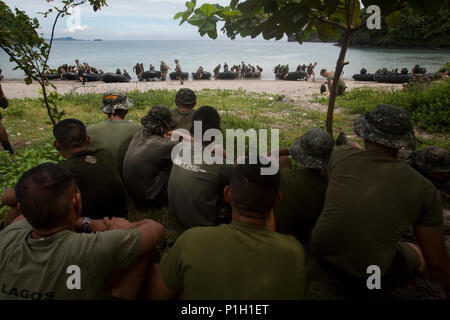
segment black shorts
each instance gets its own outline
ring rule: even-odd
[[[84,72],[82,71],[78,71],[78,76],[81,77],[82,77]]]

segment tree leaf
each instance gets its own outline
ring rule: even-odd
[[[258,12],[263,8],[265,1],[263,0],[248,0],[242,3],[241,3],[237,6],[238,10],[247,15],[253,15]]]
[[[389,28],[392,28],[396,26],[399,22],[401,18],[401,12],[399,11],[395,11],[390,15],[385,18],[385,21]]]
[[[208,17],[212,16],[217,10],[213,5],[206,3],[200,7],[200,11]]]

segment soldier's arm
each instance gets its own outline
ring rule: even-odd
[[[436,280],[443,286],[447,299],[450,299],[450,260],[445,244],[443,227],[437,227],[415,226],[415,232],[428,269]]]

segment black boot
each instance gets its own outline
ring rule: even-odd
[[[5,151],[8,151],[12,156],[14,153],[14,151],[10,143],[8,142],[3,142],[1,143]]]

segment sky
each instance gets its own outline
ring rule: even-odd
[[[209,39],[206,34],[203,38],[198,33],[197,28],[186,23],[180,26],[178,21],[172,19],[177,12],[186,10],[185,4],[186,0],[107,0],[108,6],[96,12],[87,4],[83,5],[80,10],[80,21],[78,25],[74,18],[65,18],[60,20],[56,28],[56,37],[65,37],[70,36],[77,39],[92,40],[98,38],[105,40],[196,40]],[[50,35],[53,19],[51,14],[47,19],[36,13],[44,11],[51,7],[52,3],[48,3],[44,0],[2,0],[12,8],[16,7],[33,17],[38,17],[44,34],[47,39]],[[229,4],[230,0],[197,0],[198,5],[209,2],[225,5]],[[61,0],[54,0],[52,5],[61,4]],[[227,39],[223,34],[219,33],[219,39]]]

